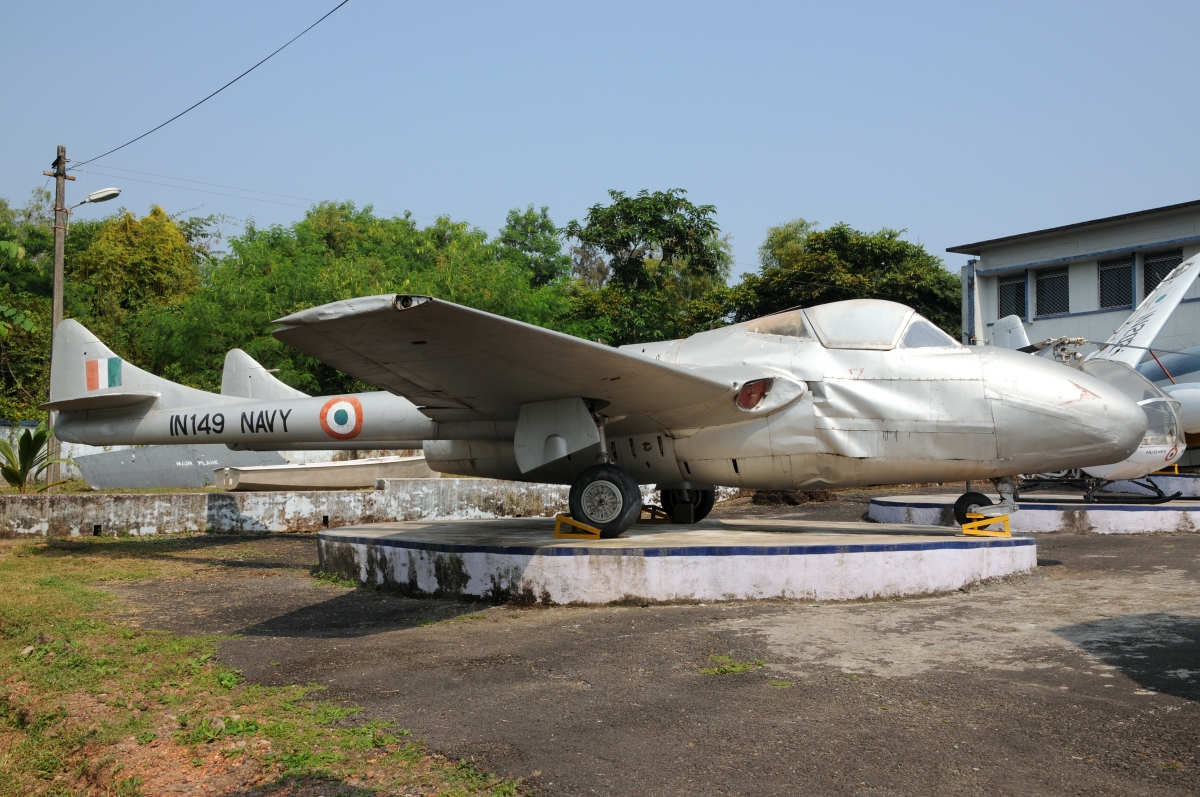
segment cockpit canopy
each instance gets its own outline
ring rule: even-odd
[[[1182,426],[1180,414],[1180,403],[1136,371],[1124,364],[1105,360],[1096,359],[1082,362],[1080,370],[1113,386],[1138,403],[1146,414],[1148,423],[1147,431],[1142,446],[1161,445],[1178,445],[1181,439],[1180,430]]]
[[[961,347],[950,336],[909,307],[885,300],[858,299],[831,303],[804,309],[791,310],[763,317],[738,325],[747,332],[812,340],[816,338],[825,348],[887,350],[899,348]]]

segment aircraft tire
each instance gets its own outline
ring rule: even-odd
[[[636,522],[642,510],[641,491],[633,478],[619,468],[610,464],[598,464],[585,469],[571,487],[569,494],[569,507],[572,518],[601,530],[601,538],[614,538],[619,536]]]
[[[991,506],[993,502],[988,496],[975,492],[969,492],[959,497],[956,501],[953,510],[955,521],[960,527],[971,520],[965,516],[968,512],[973,511],[975,507],[980,507]]]
[[[693,514],[693,523],[703,520],[711,511],[715,503],[715,490],[693,490],[692,493],[696,496],[693,500],[694,505]],[[674,490],[661,490],[660,497],[662,507],[668,516],[673,515],[673,508],[677,501],[678,491]]]

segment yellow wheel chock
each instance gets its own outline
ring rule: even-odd
[[[988,517],[979,513],[969,512],[965,514],[971,521],[961,526],[962,534],[970,536],[1001,537],[1011,537],[1010,525],[1009,520],[1010,516],[1006,514],[992,517]],[[1003,523],[1003,530],[985,528],[996,523]]]
[[[640,523],[653,523],[668,524],[673,523],[672,518],[660,507],[652,505],[643,505],[642,509],[642,513],[637,522]]]
[[[555,515],[556,522],[553,537],[557,539],[600,539],[602,532],[598,529],[573,519],[569,514],[560,514]],[[578,529],[578,532],[562,531],[564,525]]]

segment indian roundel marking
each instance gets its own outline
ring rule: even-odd
[[[338,439],[351,439],[356,437],[361,431],[363,423],[363,410],[361,404],[356,398],[347,396],[330,399],[324,404],[320,411],[319,419],[321,427],[329,436]]]

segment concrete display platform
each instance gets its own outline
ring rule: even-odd
[[[710,520],[688,527],[640,523],[620,538],[597,541],[553,539],[553,519],[531,519],[389,523],[343,527],[318,533],[321,568],[351,580],[388,587],[410,595],[562,604],[581,603],[704,601],[775,598],[837,600],[907,596],[955,590],[980,581],[1030,571],[1036,566],[1036,544],[1029,538],[969,538],[932,526],[792,521]]]
[[[1038,533],[1055,532],[1113,534],[1195,532],[1200,526],[1200,501],[1178,501],[1155,505],[1100,503],[1091,504],[1055,502],[1055,499],[1078,499],[1077,495],[1038,494],[1038,499],[1047,503],[1018,501],[1019,511],[1010,516],[1010,528],[1015,533]],[[912,523],[954,528],[953,505],[960,494],[877,497],[870,499],[869,518],[881,523]],[[991,494],[992,501],[998,502],[998,496]]]

